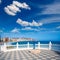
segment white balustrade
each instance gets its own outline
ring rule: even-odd
[[[38,49],[40,49],[40,42],[38,42]]]
[[[28,47],[27,47],[29,50],[29,42],[27,43]]]
[[[5,53],[7,49],[6,43],[4,43],[3,50]]]
[[[53,49],[52,48],[52,44],[50,40],[49,45],[49,50]]]
[[[6,44],[5,42],[3,46],[1,46],[1,51],[7,52],[5,51],[10,50],[12,51],[13,49],[17,50],[22,49],[31,49],[31,47],[29,47],[30,45],[28,41],[27,43],[27,47],[25,48],[19,48],[19,46],[18,41],[16,45],[6,45]],[[37,49],[42,49],[42,47],[41,46],[42,44],[40,44],[40,42],[38,42],[38,44],[36,45],[38,45]],[[49,45],[49,48],[48,46],[47,49],[51,50],[52,46],[52,44],[50,40]],[[11,49],[7,49],[7,46],[16,46],[16,48]],[[47,45],[49,44],[44,44],[43,45]],[[45,50],[46,48],[43,47]],[[33,49],[34,45],[32,48]],[[36,46],[35,45],[35,47],[36,47]]]
[[[18,41],[17,44],[16,43],[17,46],[17,50],[18,48]]]

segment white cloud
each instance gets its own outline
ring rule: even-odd
[[[59,22],[60,22],[60,17],[51,17],[43,19],[40,21],[40,22],[44,24],[52,23]]]
[[[32,22],[22,21],[24,20],[18,19],[16,22],[21,25],[24,26],[42,26],[44,24],[40,23],[39,23],[33,20]]]
[[[0,30],[0,32],[3,32],[3,30]]]
[[[3,2],[0,0],[0,4]]]
[[[6,7],[11,11],[15,13],[20,12],[21,12],[21,10],[13,4],[12,4],[9,6]]]
[[[28,26],[29,24],[29,22],[25,21],[20,20],[22,19],[18,19],[16,22],[21,25],[24,26]]]
[[[17,1],[13,1],[13,4],[20,8],[30,9],[28,10],[32,9],[28,6],[30,5],[28,5],[24,2],[25,3],[21,3]]]
[[[57,26],[59,27],[55,27],[58,29],[60,29],[60,26]]]
[[[60,3],[52,3],[54,4],[46,5],[44,11],[42,11],[42,14],[60,14]]]
[[[2,0],[0,0],[0,5],[2,2]]]
[[[32,30],[32,28],[30,27],[24,27],[26,28],[22,28],[22,30]]]
[[[30,27],[26,27],[21,29],[22,30],[27,30],[30,31],[28,30],[33,31],[39,31],[39,29]]]
[[[15,28],[11,30],[11,32],[16,33],[16,32],[25,31],[23,30],[28,31],[39,31],[39,29],[37,28],[27,27],[26,27],[19,29],[20,28]]]
[[[45,15],[44,14],[48,15],[53,14],[60,14],[60,3],[59,2],[55,2],[53,3],[48,5],[44,5],[42,6],[44,9],[42,12],[37,14],[38,15],[43,15],[41,14]],[[41,19],[40,22],[44,24],[53,23],[60,22],[60,17],[59,16],[55,16],[51,15],[51,17]]]
[[[55,31],[55,29],[51,29],[43,28],[37,27],[39,28],[28,27],[26,27],[19,30],[21,30],[32,31]]]
[[[4,8],[5,12],[10,15],[15,16],[17,12],[21,12],[21,9],[19,8],[22,8],[30,10],[32,8],[28,7],[30,6],[28,5],[24,2],[25,3],[21,3],[17,1],[13,1],[13,3]]]
[[[15,16],[16,14],[11,11],[6,7],[4,9],[6,13],[10,15]]]
[[[12,30],[11,31],[11,32],[16,33],[16,32],[19,33],[21,31],[34,31],[38,32],[39,31],[43,31],[48,32],[46,31],[53,32],[57,32],[56,29],[56,28],[55,28],[51,29],[43,28],[38,27],[38,28],[29,27],[25,27],[20,29],[19,28],[15,28]],[[59,28],[60,28],[60,26],[58,27],[56,27]]]
[[[14,28],[14,29],[10,31],[12,32],[19,32],[20,30],[21,29]]]
[[[30,26],[41,26],[43,24],[41,23],[37,23],[37,22],[33,20],[32,23],[29,23]]]

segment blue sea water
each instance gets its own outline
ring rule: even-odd
[[[18,44],[27,44],[27,42],[29,42],[29,44],[38,44],[38,42],[40,42],[42,44],[49,44],[50,41],[20,41],[19,40]],[[60,41],[51,41],[52,44],[60,44]],[[18,43],[16,42],[9,42],[13,45],[16,45]]]

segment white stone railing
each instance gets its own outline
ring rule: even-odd
[[[23,48],[25,47],[21,48],[18,47],[23,45],[19,45],[17,41],[17,44],[15,45],[6,45],[6,44],[5,42],[3,46],[1,46],[1,51],[5,51],[3,52],[10,51],[18,50],[22,50],[26,49],[24,50],[29,49],[33,49],[34,46],[30,47],[32,45],[28,43],[30,42],[27,43],[27,47]],[[51,50],[52,46],[52,43],[50,41],[49,44],[40,44],[40,42],[38,42],[38,44],[35,44],[35,50],[36,49],[46,49]],[[10,46],[11,46],[15,47],[16,48],[8,49],[6,48]],[[48,48],[41,47],[41,45],[45,45],[43,46],[48,45]],[[36,46],[37,45],[37,47]]]

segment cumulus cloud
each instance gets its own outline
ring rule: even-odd
[[[22,19],[18,19],[16,22],[21,25],[24,26],[28,26],[29,24],[29,22],[21,20]]]
[[[13,12],[9,10],[10,9],[6,7],[4,8],[6,13],[10,15],[14,16],[17,15]]]
[[[28,7],[30,6],[28,5],[24,2],[25,3],[21,3],[17,1],[13,1],[13,3],[4,8],[5,12],[10,15],[15,16],[17,12],[21,12],[21,9],[20,8],[26,9],[30,10],[32,8]]]
[[[37,23],[37,22],[33,20],[31,24],[30,22],[30,26],[41,26],[43,24],[41,23]]]
[[[40,23],[39,23],[33,20],[32,22],[22,21],[24,20],[18,19],[16,22],[21,25],[24,26],[42,26],[44,24]]]
[[[10,31],[12,32],[16,33],[14,32],[19,32],[21,30],[19,29],[15,28],[12,30]]]
[[[28,5],[24,2],[25,3],[16,2],[18,1],[13,1],[13,4],[18,7],[21,8],[30,9],[28,10],[32,9],[28,6],[30,5]]]

